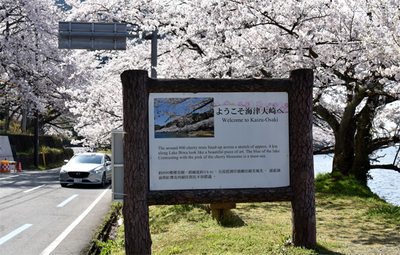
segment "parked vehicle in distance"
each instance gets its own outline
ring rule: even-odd
[[[67,164],[63,166],[60,171],[60,175],[59,179],[61,187],[65,187],[69,184],[96,184],[104,187],[106,183],[111,181],[112,176],[111,171],[111,158],[109,155],[102,153],[89,153],[91,152],[74,155],[70,160],[64,160]]]

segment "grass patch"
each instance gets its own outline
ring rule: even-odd
[[[51,169],[63,166],[64,165],[66,164],[63,162],[57,162],[59,163],[47,164],[45,165],[47,166],[42,165],[38,165],[38,167],[37,167],[32,164],[27,167],[27,169],[45,170]]]
[[[290,246],[291,236],[291,207],[290,202],[277,203],[237,204],[237,208],[232,210],[232,216],[219,222],[211,218],[211,215],[206,213],[204,205],[149,206],[150,226],[150,230],[153,242],[152,249],[152,254],[258,254],[267,253],[278,254],[282,253],[295,254],[314,254],[314,251],[296,247]]]
[[[45,146],[44,146],[42,150],[42,147],[39,147],[39,153],[43,153],[43,150],[45,154],[53,153],[55,154],[59,154],[63,152],[63,150],[61,149],[56,148],[52,148]],[[26,155],[33,154],[34,152],[34,148],[30,148],[28,151],[22,152],[18,152],[18,154],[22,155]]]
[[[121,213],[122,207],[122,202],[114,202],[110,204],[110,209],[108,213],[103,219],[102,223],[94,232],[91,243],[90,243],[88,248],[86,254],[99,254],[101,251],[101,254],[114,254],[118,251],[124,250],[124,240],[120,238],[116,240],[107,240],[111,225],[111,223],[115,222]],[[118,234],[122,237],[123,235],[120,231]]]
[[[384,216],[382,217],[392,218],[396,220],[400,221],[400,207],[397,207],[391,204],[382,204],[370,209],[365,214],[373,217],[377,217]]]
[[[312,249],[308,249],[292,246],[291,202],[251,203],[241,203],[231,210],[232,214],[230,218],[220,222],[212,219],[210,215],[206,213],[204,205],[149,206],[150,230],[152,238],[152,254],[306,254],[400,254],[400,216],[399,207],[394,206],[386,203],[353,178],[336,175],[326,174],[316,177],[316,207],[317,229],[317,246]],[[122,230],[116,243],[124,239]],[[124,254],[123,250],[113,254]]]
[[[352,176],[346,177],[339,173],[328,173],[326,174],[318,174],[315,180],[315,184],[316,192],[320,193],[321,195],[325,195],[329,197],[344,198],[350,197],[369,198],[374,198],[379,199],[379,197],[373,193],[371,191],[368,187],[363,185],[357,180]]]
[[[110,149],[99,148],[98,152],[101,153],[103,153],[111,155],[112,154],[112,150]]]

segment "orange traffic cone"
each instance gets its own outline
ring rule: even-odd
[[[18,172],[22,172],[21,162],[19,162],[19,165]]]

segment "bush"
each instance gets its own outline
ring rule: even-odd
[[[9,141],[10,141],[10,145],[14,147],[17,153],[24,153],[28,152],[32,149],[34,148],[35,141],[35,137],[32,135],[8,135]],[[47,136],[39,136],[39,147],[43,146],[51,148],[63,149],[63,146],[60,138],[59,137]]]
[[[46,151],[45,149],[45,156],[46,166],[58,166],[62,165],[64,160],[66,159],[70,159],[74,154],[73,150],[68,148],[69,149],[55,149],[51,148],[50,150],[48,147]],[[34,157],[33,153],[27,153],[25,154],[21,154],[17,156],[17,161],[21,162],[22,166],[24,169],[33,167]],[[39,164],[43,166],[43,154],[39,152]]]
[[[39,136],[39,164],[43,166],[43,161],[42,146],[44,146],[46,166],[58,166],[62,165],[65,159],[70,159],[74,154],[72,149],[64,149],[60,138],[52,136]],[[11,147],[13,152],[14,160],[21,163],[24,169],[31,168],[34,164],[34,157],[33,153],[34,151],[35,137],[31,135],[17,134],[7,135],[9,139]]]

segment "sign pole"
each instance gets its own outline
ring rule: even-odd
[[[151,78],[157,78],[157,72],[155,68],[156,68],[157,64],[157,30],[156,30],[152,33],[151,42]]]
[[[313,71],[310,69],[299,69],[291,72],[291,79],[293,83],[290,93],[289,102],[290,112],[289,116],[290,128],[289,133],[290,149],[291,183],[294,193],[294,197],[292,201],[292,241],[295,246],[301,246],[310,248],[316,245],[316,229],[315,206],[314,174],[313,163],[313,138],[312,134],[313,116],[313,93]]]

